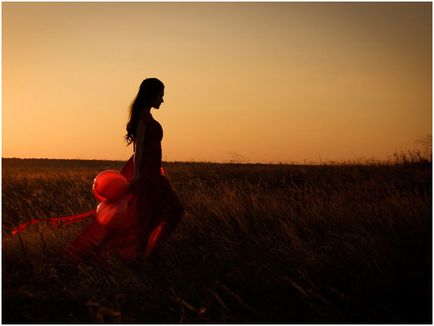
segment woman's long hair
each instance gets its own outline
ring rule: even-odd
[[[142,81],[140,86],[139,91],[137,95],[130,108],[130,117],[126,127],[127,133],[125,136],[125,140],[128,145],[135,141],[136,135],[136,131],[139,118],[142,111],[146,108],[150,106],[152,102],[164,89],[164,85],[161,81],[156,78],[149,78]]]

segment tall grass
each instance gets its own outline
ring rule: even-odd
[[[35,161],[31,162],[3,160],[3,322],[68,323],[329,323],[431,323],[431,253],[432,171],[430,161],[403,161],[366,165],[352,164],[309,166],[285,165],[177,163],[166,164],[167,173],[186,208],[186,216],[156,261],[140,267],[130,267],[115,257],[103,264],[94,262],[72,265],[63,256],[63,249],[78,233],[85,223],[53,229],[48,225],[34,225],[16,237],[7,236],[7,229],[31,218],[70,215],[95,208],[96,203],[90,192],[93,177],[104,168],[120,169],[122,162]]]

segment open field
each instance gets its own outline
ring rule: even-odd
[[[2,250],[2,323],[335,323],[432,323],[432,166],[430,162],[403,161],[385,165],[322,165],[318,166],[184,163],[169,163],[165,165],[167,174],[185,206],[186,215],[157,262],[147,265],[141,269],[131,268],[115,258],[102,265],[90,262],[79,265],[70,264],[63,256],[63,250],[87,222],[67,225],[55,229],[46,224],[33,225],[15,237],[7,236],[8,228],[36,217],[54,217],[70,215],[94,209],[97,204],[91,193],[92,180],[97,173],[106,169],[119,169],[124,162],[3,159],[2,200],[3,245]]]

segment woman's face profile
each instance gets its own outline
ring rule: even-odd
[[[164,90],[162,90],[157,96],[152,103],[152,107],[156,109],[159,109],[162,102],[163,104],[164,102],[164,98],[163,100],[164,94]]]

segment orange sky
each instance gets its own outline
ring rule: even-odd
[[[133,149],[123,143],[129,106],[137,93],[140,82],[147,77],[158,77],[166,84],[165,101],[160,111],[153,110],[153,115],[164,127],[163,159],[170,161],[216,161],[243,160],[249,162],[302,162],[335,161],[387,157],[396,151],[414,149],[416,138],[432,133],[432,50],[431,3],[106,3],[2,3],[2,157],[66,158],[126,160]]]

